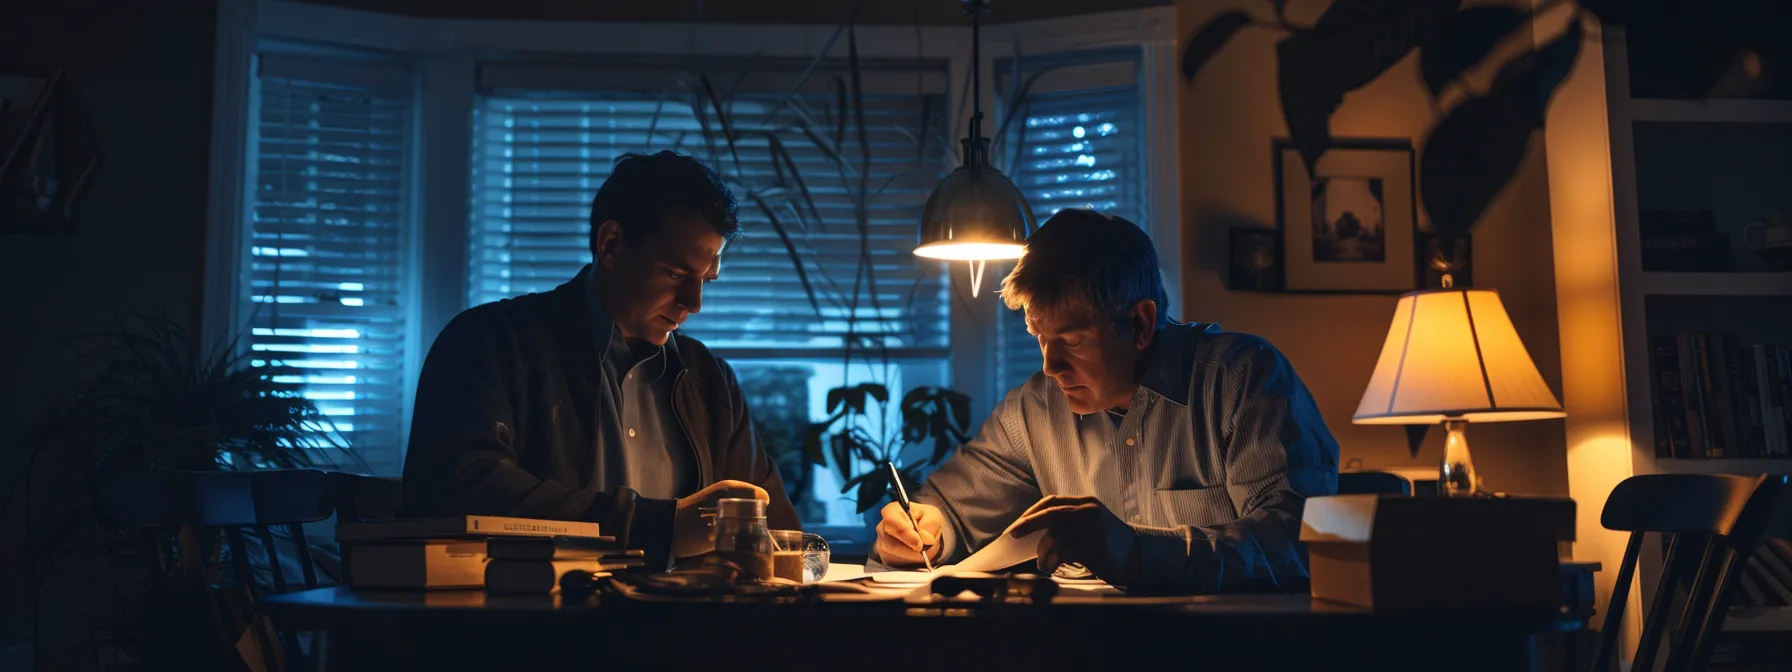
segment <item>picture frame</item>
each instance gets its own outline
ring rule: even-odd
[[[1288,139],[1277,139],[1273,144],[1277,227],[1281,234],[1282,289],[1288,292],[1370,294],[1397,294],[1414,290],[1420,279],[1415,241],[1420,227],[1416,190],[1416,155],[1409,139],[1335,139],[1310,174],[1297,148]]]
[[[1280,292],[1282,286],[1281,231],[1255,227],[1232,227],[1229,232],[1228,290],[1239,291]]]

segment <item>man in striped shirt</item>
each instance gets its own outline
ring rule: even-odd
[[[1041,571],[1076,562],[1112,584],[1134,590],[1189,592],[1306,589],[1306,548],[1297,540],[1305,498],[1336,493],[1339,450],[1307,389],[1282,353],[1259,337],[1222,331],[1215,325],[1170,322],[1155,250],[1147,235],[1131,222],[1085,210],[1063,210],[1049,220],[1027,241],[1027,252],[1002,285],[1006,306],[1022,311],[1044,354],[1043,371],[1006,396],[974,439],[933,473],[915,497],[914,523],[895,505],[885,507],[875,547],[880,560],[892,566],[921,566],[923,552],[937,564],[954,562],[985,545],[1013,524],[1016,536],[1044,529],[1038,548]]]

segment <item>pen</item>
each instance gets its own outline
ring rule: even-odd
[[[911,504],[902,481],[900,474],[892,462],[885,462],[891,472],[891,476],[898,495],[898,504],[910,521],[918,540],[920,539],[920,530],[910,508]],[[927,570],[932,573],[933,567],[924,546],[920,552]]]

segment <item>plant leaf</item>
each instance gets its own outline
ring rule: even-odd
[[[1289,131],[1291,141],[1300,154],[1310,175],[1315,173],[1316,163],[1330,144],[1329,118],[1342,101],[1343,91],[1332,85],[1325,78],[1324,64],[1316,39],[1309,33],[1302,32],[1285,38],[1277,44],[1278,86],[1283,116]]]
[[[1422,79],[1433,96],[1437,95],[1445,86],[1482,61],[1492,50],[1497,43],[1527,23],[1530,17],[1528,13],[1507,5],[1483,5],[1464,9],[1447,17],[1431,39],[1421,45],[1419,51],[1419,62]]]
[[[1429,42],[1441,24],[1458,9],[1462,0],[1335,0],[1323,13],[1311,31],[1320,46],[1328,82],[1340,95],[1372,82],[1420,44]]]
[[[707,74],[699,74],[698,79],[701,94],[711,106],[720,126],[724,140],[733,160],[737,174],[743,173],[736,141],[736,136],[730,116],[724,108],[722,101],[716,94],[712,84]]]
[[[1579,20],[1570,23],[1561,36],[1535,51],[1510,63],[1496,76],[1492,91],[1512,89],[1525,100],[1525,105],[1530,111],[1529,117],[1532,128],[1541,129],[1546,121],[1548,103],[1554,92],[1570,73],[1579,55],[1583,40],[1583,30]]]
[[[831,423],[812,423],[805,429],[802,440],[802,451],[807,460],[813,464],[825,467],[827,462],[822,446],[823,438]]]
[[[806,271],[799,252],[783,223],[760,195],[751,191],[744,191],[745,195],[767,218],[784,247],[812,309],[818,317],[822,317],[822,312],[819,307],[819,299]]]
[[[857,498],[857,511],[862,514],[874,507],[887,496],[890,484],[890,477],[887,467],[879,466],[865,473],[865,479],[860,483]]]
[[[1509,64],[1498,74],[1488,96],[1469,100],[1449,112],[1426,141],[1420,164],[1420,196],[1438,237],[1447,240],[1467,235],[1519,169],[1528,150],[1532,133],[1545,122],[1548,100],[1574,64],[1583,36],[1578,20],[1553,42]]]
[[[845,473],[849,471],[852,463],[852,449],[850,437],[845,433],[837,433],[830,437],[831,456],[833,457],[836,470]]]
[[[952,390],[942,390],[942,394],[952,413],[950,426],[962,434],[969,431],[971,422],[970,413],[970,399],[969,395]]]
[[[888,403],[889,399],[889,393],[887,388],[883,385],[875,383],[866,383],[860,386],[872,397],[881,403]]]
[[[1209,59],[1218,53],[1239,30],[1251,24],[1252,20],[1249,15],[1241,11],[1233,10],[1214,17],[1197,30],[1186,45],[1182,60],[1182,73],[1185,79],[1192,80]]]
[[[839,410],[846,399],[847,388],[841,387],[836,387],[828,390],[826,394],[826,408],[829,413],[833,413]]]

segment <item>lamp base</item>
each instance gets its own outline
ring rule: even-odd
[[[1446,497],[1474,497],[1480,493],[1480,480],[1472,462],[1466,436],[1467,420],[1446,420],[1444,424],[1447,431],[1446,444],[1440,470],[1438,485],[1438,495]]]

